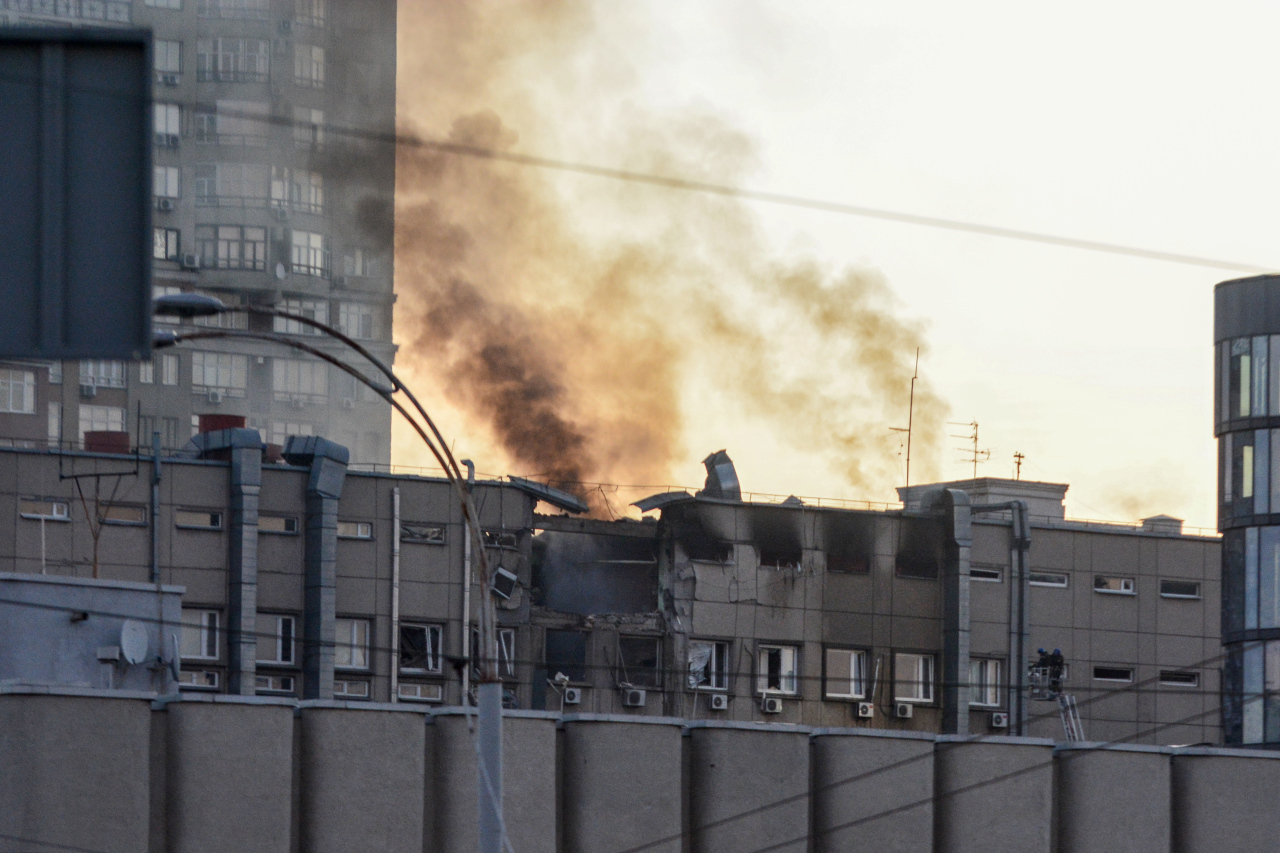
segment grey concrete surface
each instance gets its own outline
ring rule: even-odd
[[[1171,841],[1171,772],[1168,748],[1082,744],[1059,747],[1055,752],[1055,781],[1058,841],[1057,853],[1168,853]]]
[[[1276,797],[1280,787],[1280,754],[1256,751],[1193,748],[1179,751],[1172,757],[1172,799],[1173,853],[1209,853],[1213,851],[1275,851],[1280,835],[1280,809],[1276,809]]]
[[[938,738],[935,757],[935,847],[948,853],[989,853],[994,850],[1022,853],[1050,853],[1052,840],[1053,788],[1053,754],[1051,741],[1031,738],[988,738],[977,741],[967,737],[942,735]]]

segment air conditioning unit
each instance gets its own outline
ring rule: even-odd
[[[990,716],[990,726],[994,729],[1007,729],[1009,726],[1009,716],[1007,712],[993,712]]]
[[[333,276],[332,282],[334,287],[345,287],[347,284],[347,277],[343,275]]]
[[[505,568],[499,567],[494,571],[491,581],[491,592],[495,595],[507,600],[515,590],[518,580],[518,576]]]
[[[289,212],[287,208],[282,207],[278,207],[273,209],[272,213],[275,218],[280,221],[287,221],[289,217]]]
[[[92,398],[96,396],[96,386],[92,384],[80,384],[80,395],[85,398]]]
[[[625,707],[638,708],[644,707],[646,703],[646,691],[642,689],[628,688],[623,691],[623,704]]]
[[[180,138],[178,134],[164,133],[157,133],[157,146],[174,149],[179,148],[180,142]]]
[[[295,398],[291,401],[293,407],[297,409],[303,409],[306,407],[306,403],[305,399],[299,397]]]
[[[859,719],[872,719],[874,716],[874,704],[871,702],[857,702],[855,709],[855,716]]]
[[[355,405],[354,399],[350,398],[343,398],[341,402],[342,408],[347,409],[354,409]]]
[[[180,82],[180,76],[175,73],[161,74],[160,81],[163,85],[170,86],[177,86]]]
[[[223,391],[216,389],[207,392],[207,401],[212,404],[221,404],[223,400]]]
[[[900,719],[908,719],[912,718],[914,710],[914,704],[905,702],[897,702],[894,707],[894,716]]]
[[[172,211],[174,208],[174,202],[172,198],[162,197],[156,199],[156,209],[162,211]]]
[[[781,698],[773,696],[767,696],[762,699],[761,706],[761,711],[766,714],[777,714],[782,712],[783,704]]]
[[[709,704],[710,710],[717,711],[727,711],[729,707],[729,695],[716,693],[709,696]]]
[[[577,705],[581,703],[582,699],[582,693],[581,688],[571,687],[565,687],[563,693],[563,705]]]
[[[285,20],[281,20],[279,24],[279,31],[282,33],[287,34],[291,32],[292,28],[292,21],[287,19]]]
[[[200,267],[200,255],[192,253],[188,253],[183,255],[182,254],[181,264],[182,268],[189,270],[198,270]]]

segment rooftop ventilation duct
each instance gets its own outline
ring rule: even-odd
[[[742,501],[740,485],[733,462],[723,449],[708,456],[703,462],[708,472],[704,489],[699,492],[697,496],[737,501]]]

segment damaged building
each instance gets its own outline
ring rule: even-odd
[[[723,452],[707,458],[707,486],[697,493],[667,492],[637,502],[642,520],[594,520],[577,497],[525,479],[479,480],[473,487],[496,589],[502,674],[507,706],[528,709],[927,731],[1063,735],[1055,702],[1033,700],[1027,670],[1037,648],[1061,649],[1067,663],[1063,691],[1075,697],[1087,738],[1162,743],[1218,742],[1218,539],[1161,516],[1130,526],[1066,520],[1063,485],[988,479],[906,488],[901,507],[745,501],[730,459]],[[350,471],[345,447],[314,437],[293,439],[278,458],[253,429],[211,423],[182,452],[161,457],[0,448],[0,569],[19,575],[93,576],[109,581],[162,584],[182,592],[181,689],[191,691],[457,705],[469,689],[480,593],[457,501],[445,479]]]

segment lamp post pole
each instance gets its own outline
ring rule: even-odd
[[[247,338],[274,342],[307,353],[337,367],[376,392],[410,423],[439,463],[455,492],[478,564],[481,599],[480,617],[481,643],[478,665],[478,696],[477,757],[479,853],[501,853],[504,834],[502,802],[502,684],[499,672],[495,606],[491,590],[491,574],[478,516],[468,484],[448,444],[420,402],[387,365],[350,337],[323,323],[267,306],[228,306],[212,296],[185,293],[158,297],[154,302],[155,314],[190,318],[238,311],[287,319],[315,329],[348,346],[375,367],[390,384],[374,380],[342,360],[314,346],[280,334],[234,330],[161,330],[155,334],[154,347],[163,348],[188,340],[219,338]],[[394,395],[402,392],[423,422],[419,423]],[[470,565],[464,568],[464,584],[471,585]],[[471,637],[462,637],[463,644],[469,645]]]

